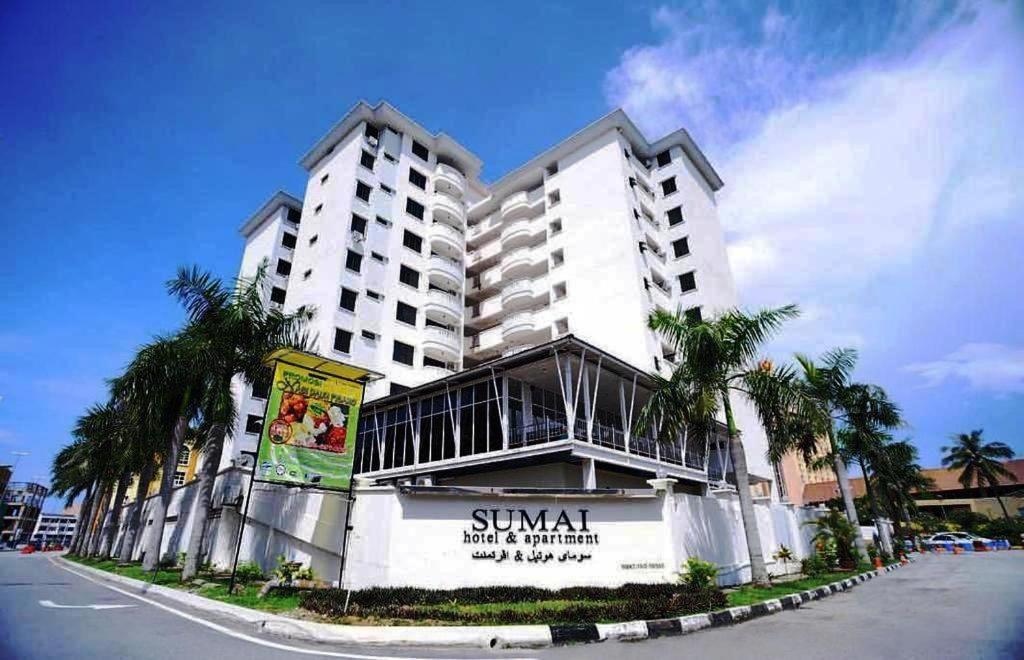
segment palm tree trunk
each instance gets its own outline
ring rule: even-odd
[[[862,472],[865,485],[866,493],[873,516],[875,520],[875,526],[878,533],[882,548],[889,556],[892,556],[892,545],[888,530],[884,528],[884,524],[881,521],[882,517],[882,513],[875,497],[868,470],[865,462],[863,458],[859,458],[858,461]]]
[[[125,470],[122,474],[118,482],[117,488],[114,494],[112,512],[109,520],[104,527],[100,542],[99,555],[102,559],[110,558],[112,545],[119,530],[125,494],[131,475],[129,471]]]
[[[199,479],[197,496],[193,506],[195,507],[192,518],[192,525],[181,580],[186,582],[196,576],[200,564],[202,545],[212,501],[216,477],[222,455],[224,440],[224,429],[216,423],[211,429],[204,452],[203,463]]]
[[[100,491],[89,527],[89,532],[86,545],[83,550],[86,556],[92,556],[96,550],[100,533],[100,528],[107,511],[107,507],[109,503],[109,496],[110,486],[105,484]]]
[[[151,457],[144,465],[140,472],[133,506],[129,518],[119,555],[120,561],[131,561],[134,555],[134,551],[142,514],[150,483],[152,479],[154,467],[154,461]]]
[[[727,424],[727,432],[729,440],[729,448],[735,476],[741,515],[750,562],[752,582],[757,585],[766,585],[770,584],[761,544],[750,486],[744,447],[736,428],[728,391],[724,391],[722,395]]]
[[[165,521],[172,494],[174,474],[179,454],[188,426],[188,417],[182,416],[177,419],[173,432],[168,439],[162,459],[162,473],[159,497],[156,499],[152,518],[152,529],[147,539],[142,566],[145,571],[153,571],[157,569],[160,563],[160,558]]]
[[[1005,519],[1010,520],[1010,515],[1009,517],[1008,511],[1000,495],[996,492],[995,496],[1002,510]]]
[[[837,478],[837,483],[839,487],[848,519],[855,529],[855,545],[862,558],[868,557],[866,544],[860,532],[860,524],[856,509],[852,490],[848,476],[845,463],[840,455],[834,439],[833,430],[830,426],[828,430],[828,438],[834,459],[834,468]]]
[[[92,502],[95,491],[95,484],[90,484],[86,491],[76,524],[75,533],[69,548],[69,553],[73,555],[77,555],[82,545],[82,541],[85,535],[86,525],[85,521],[91,516]]]

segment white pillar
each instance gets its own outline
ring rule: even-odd
[[[646,480],[656,495],[660,495],[662,499],[661,508],[663,537],[662,542],[662,554],[664,566],[664,577],[669,580],[674,580],[680,568],[682,561],[682,543],[677,543],[676,534],[676,501],[674,495],[674,486],[678,480],[671,478],[657,478]]]
[[[596,464],[594,459],[590,458],[583,458],[583,489],[590,490],[596,489]]]

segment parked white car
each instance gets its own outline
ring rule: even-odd
[[[925,546],[942,545],[948,543],[958,544],[979,542],[984,543],[991,543],[992,540],[965,532],[946,532],[935,534],[922,540]]]

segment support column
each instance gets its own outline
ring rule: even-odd
[[[583,488],[587,490],[592,490],[597,488],[596,481],[596,463],[594,459],[590,458],[583,458]]]
[[[678,480],[671,478],[655,478],[646,481],[654,489],[654,493],[662,498],[661,507],[663,537],[662,541],[663,575],[668,580],[675,580],[682,563],[682,539],[677,539],[676,518],[676,501],[674,495],[674,487]]]

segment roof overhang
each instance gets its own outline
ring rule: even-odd
[[[315,371],[327,375],[354,381],[366,383],[381,379],[384,375],[355,365],[351,365],[328,359],[315,354],[288,348],[283,348],[271,353],[264,358],[264,363],[270,365],[276,362],[280,362]]]
[[[247,237],[266,221],[273,213],[283,206],[301,211],[302,207],[302,201],[286,192],[279,190],[251,216],[242,225],[239,229],[240,234]]]

